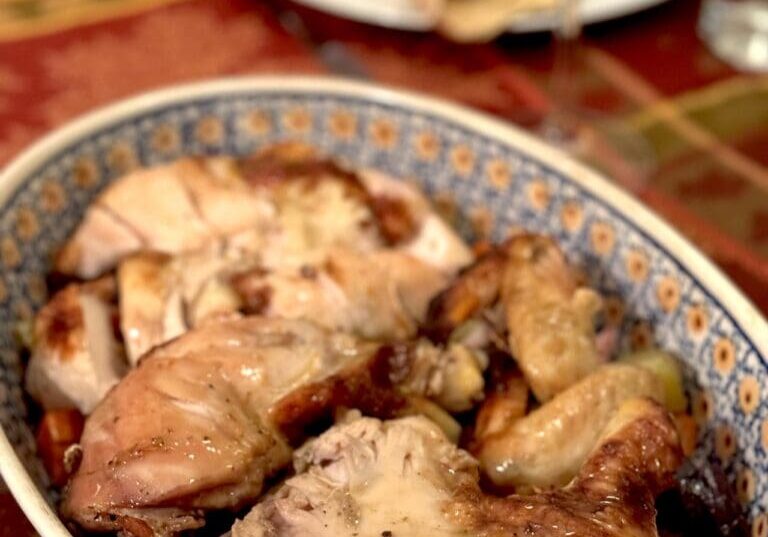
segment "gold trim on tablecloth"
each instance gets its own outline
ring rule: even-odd
[[[135,14],[167,4],[177,3],[185,0],[0,0],[0,42],[39,36],[63,30],[77,26]]]

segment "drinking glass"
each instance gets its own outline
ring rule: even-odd
[[[579,106],[576,73],[580,59],[580,38],[582,29],[581,12],[581,0],[557,0],[553,12],[554,19],[555,57],[550,88],[553,104],[538,130],[544,139],[577,157],[600,169],[617,182],[630,190],[637,191],[643,187],[647,178],[657,166],[655,153],[647,141],[624,123],[611,118],[597,110],[587,110]]]
[[[748,71],[768,72],[768,0],[705,0],[702,6],[699,23],[699,33],[716,55],[737,69]]]

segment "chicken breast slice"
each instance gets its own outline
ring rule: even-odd
[[[57,293],[37,314],[34,324],[34,347],[26,373],[26,389],[46,410],[68,408],[76,408],[84,414],[89,414],[106,393],[120,380],[127,368],[119,346],[115,339],[113,327],[113,306],[109,303],[114,293],[114,284],[110,279],[84,284],[72,284]]]
[[[82,278],[91,278],[113,268],[117,262],[125,256],[140,250],[148,250],[171,254],[195,250],[245,230],[253,230],[261,235],[269,233],[277,211],[268,193],[251,188],[239,172],[238,161],[228,157],[215,157],[206,159],[184,158],[170,164],[137,170],[113,182],[102,192],[88,209],[82,222],[57,256],[56,269],[65,274],[72,274]]]
[[[305,265],[298,269],[267,271],[258,268],[235,276],[232,280],[234,288],[249,312],[272,316],[314,320],[326,328],[340,330],[373,339],[403,339],[415,334],[418,326],[424,319],[429,302],[448,282],[447,276],[435,267],[409,255],[395,250],[381,250],[364,254],[349,250],[338,249],[331,252],[325,262],[319,265]]]
[[[391,179],[368,182],[372,184],[387,183],[392,194],[373,193],[359,176],[301,144],[284,144],[269,148],[249,157],[184,158],[170,164],[139,170],[122,177],[107,187],[89,208],[82,222],[57,256],[56,269],[62,273],[91,278],[109,270],[126,255],[142,250],[174,254],[202,249],[213,243],[222,243],[241,250],[244,255],[261,254],[261,265],[271,267],[323,262],[329,248],[342,247],[366,252],[388,246],[405,248],[428,263],[449,271],[471,259],[470,251],[453,230],[439,220],[423,197],[414,188],[401,186]]]
[[[274,317],[311,320],[328,329],[339,330],[372,339],[403,339],[414,335],[425,315],[428,303],[447,283],[448,277],[433,266],[395,250],[382,250],[366,254],[348,250],[335,250],[321,266],[285,267],[275,271],[253,266],[253,259],[232,257],[219,248],[175,256],[156,253],[138,253],[120,262],[117,274],[119,287],[121,328],[130,362],[134,366],[144,353],[211,318],[238,311]]]
[[[152,526],[140,513],[162,507],[181,509],[197,523],[196,509],[237,508],[260,493],[265,479],[289,461],[291,451],[269,416],[271,406],[295,389],[332,375],[345,366],[369,357],[378,347],[358,342],[348,336],[328,333],[309,323],[251,317],[207,324],[153,350],[107,396],[87,419],[81,442],[83,453],[82,463],[70,483],[62,508],[64,513],[88,529],[103,530],[125,527],[129,523]]]
[[[165,254],[153,253],[140,253],[125,259],[120,263],[117,274],[119,293],[120,324],[130,365],[135,366],[141,356],[154,347],[187,331],[181,285],[171,265],[171,258]]]
[[[182,174],[188,169],[189,161],[183,160],[176,163],[132,172],[108,186],[89,208],[83,221],[56,258],[56,268],[61,272],[85,278],[91,278],[112,268],[119,258],[140,249],[151,249],[164,252],[175,252],[195,247],[212,238],[211,230],[201,218],[188,191],[182,183]],[[109,216],[127,234],[121,241],[111,244],[99,239],[104,233],[102,226],[104,219],[91,217],[93,212],[102,212]]]
[[[443,536],[447,535],[560,537],[570,535],[593,535],[603,537],[656,537],[654,497],[673,483],[674,474],[682,458],[674,426],[664,410],[650,400],[629,400],[603,430],[601,440],[573,482],[564,490],[527,496],[491,497],[479,489],[477,464],[468,454],[452,445],[433,424],[420,416],[384,422],[368,418],[338,425],[310,442],[293,456],[296,475],[286,481],[232,527],[232,537],[270,537],[388,535],[403,537]]]

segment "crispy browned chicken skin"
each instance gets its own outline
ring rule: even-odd
[[[543,403],[592,372],[603,360],[596,341],[595,317],[602,308],[602,298],[593,289],[580,285],[576,272],[567,262],[561,250],[553,240],[541,235],[525,234],[511,238],[489,252],[457,277],[453,285],[434,299],[430,307],[425,332],[442,340],[464,322],[489,310],[500,301],[503,307],[503,328],[508,332],[508,346],[537,399]]]

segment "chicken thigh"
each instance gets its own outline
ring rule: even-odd
[[[471,252],[454,231],[437,217],[424,197],[415,188],[371,171],[366,179],[317,154],[313,148],[302,144],[288,143],[267,148],[249,157],[184,158],[170,164],[135,171],[111,183],[89,207],[83,220],[56,257],[56,269],[65,274],[91,278],[112,269],[122,258],[139,251],[153,251],[169,254],[185,253],[220,245],[245,255],[259,255],[261,266],[271,267],[324,262],[328,248],[347,248],[365,252],[386,247],[398,247],[448,273],[471,261]]]
[[[414,397],[438,397],[453,383],[443,380],[453,369],[439,367],[440,353],[416,352],[409,343],[394,347],[361,341],[345,334],[329,332],[312,323],[259,317],[248,317],[208,322],[176,339],[152,350],[107,396],[87,419],[81,442],[83,458],[68,487],[62,509],[64,515],[90,530],[124,529],[138,535],[163,536],[203,525],[202,511],[216,509],[236,509],[260,495],[265,480],[290,462],[290,442],[302,441],[311,428],[330,419],[337,407],[358,408],[369,414],[387,418],[419,410],[408,402]]]
[[[210,323],[154,350],[106,397],[87,420],[81,441],[83,459],[68,488],[62,511],[88,529],[103,530],[146,526],[146,535],[166,535],[181,527],[196,527],[202,523],[196,509],[237,508],[260,493],[265,479],[290,460],[290,449],[267,415],[272,405],[295,388],[331,375],[357,359],[365,359],[375,351],[376,345],[359,343],[347,336],[329,334],[308,323],[252,318]]]

